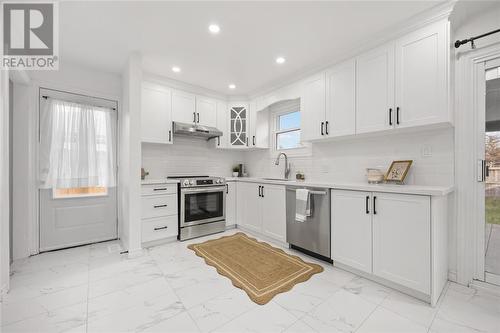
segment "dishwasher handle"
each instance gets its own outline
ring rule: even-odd
[[[329,193],[326,191],[316,191],[313,190],[309,191],[310,194],[315,195],[326,195]],[[296,191],[296,189],[288,188],[286,189],[289,191]]]

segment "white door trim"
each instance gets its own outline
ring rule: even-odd
[[[456,105],[455,124],[455,172],[456,198],[455,207],[457,226],[457,282],[468,286],[477,275],[479,255],[484,255],[484,249],[478,251],[480,242],[478,239],[479,235],[484,238],[484,221],[477,220],[478,214],[476,167],[476,162],[478,154],[477,143],[478,138],[477,133],[477,115],[479,111],[477,109],[476,72],[478,64],[496,58],[500,56],[500,42],[484,48],[462,52],[457,54],[455,101]]]

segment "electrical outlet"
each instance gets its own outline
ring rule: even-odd
[[[432,155],[432,146],[427,144],[422,146],[421,153],[422,157],[431,157]]]

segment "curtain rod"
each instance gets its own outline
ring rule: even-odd
[[[97,105],[93,105],[97,107],[110,109],[114,111],[116,111],[116,108],[114,107],[103,106]],[[45,99],[51,98],[50,96],[46,95],[42,95],[41,97]],[[80,95],[83,96],[85,95]],[[89,95],[88,97],[90,97]]]
[[[454,45],[455,45],[455,48],[459,48],[460,46],[469,42],[471,43],[471,48],[474,49],[475,49],[475,47],[474,40],[485,37],[492,34],[499,33],[500,31],[500,29],[497,29],[483,34],[478,36],[477,36],[462,40],[457,40]]]

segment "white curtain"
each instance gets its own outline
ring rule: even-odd
[[[111,187],[115,187],[115,156],[114,145],[116,117],[115,112],[109,108],[99,107],[49,98],[41,111],[40,128],[41,141],[40,158],[40,172],[43,188]]]

